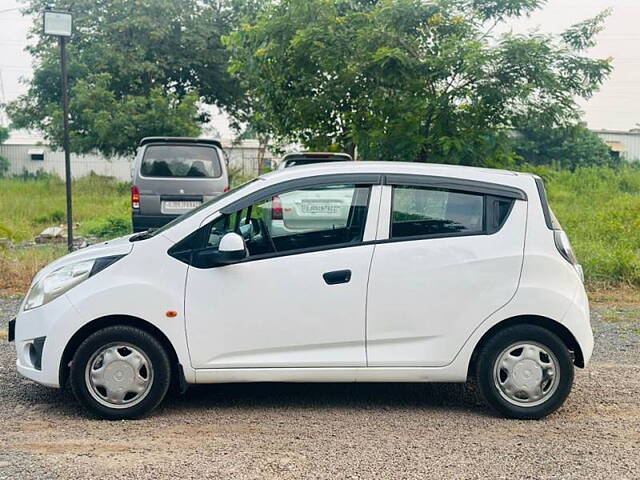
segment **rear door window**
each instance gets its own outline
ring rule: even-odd
[[[464,235],[484,232],[484,195],[478,194],[457,192],[444,189],[419,187],[415,186],[395,186],[393,190],[393,205],[391,227],[391,238],[397,238],[436,235]]]
[[[180,178],[216,178],[221,176],[222,172],[220,161],[216,149],[208,146],[196,145],[151,145],[146,148],[141,165],[141,175],[145,177]]]

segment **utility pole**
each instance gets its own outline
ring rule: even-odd
[[[68,88],[67,60],[66,47],[67,39],[71,37],[72,29],[72,16],[70,12],[45,9],[43,16],[43,26],[45,35],[58,36],[60,48],[61,76],[61,92],[63,112],[63,145],[65,156],[66,209],[67,225],[67,244],[69,252],[73,251],[73,226],[72,203],[72,181],[70,155],[69,134]]]

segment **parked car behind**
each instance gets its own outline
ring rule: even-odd
[[[140,141],[140,147],[133,166],[133,180],[131,200],[133,231],[137,232],[160,227],[181,215],[228,190],[229,181],[221,143],[216,140],[175,137],[146,137]]]
[[[332,189],[306,190],[302,195],[298,192],[289,192],[285,195],[274,197],[273,201],[274,207],[272,211],[272,228],[279,233],[294,232],[301,233],[306,230],[326,228],[344,228],[345,210],[349,210],[352,192],[334,188]],[[278,166],[278,170],[294,167],[317,165],[322,163],[345,162],[352,162],[353,158],[345,153],[323,152],[295,152],[284,155]]]
[[[278,166],[278,170],[289,168],[295,166],[311,165],[321,163],[352,161],[354,160],[350,155],[345,153],[323,152],[292,152],[284,155]]]
[[[287,169],[260,177],[205,204],[157,230],[125,237],[83,249],[56,260],[36,275],[15,320],[9,324],[9,340],[15,340],[18,371],[29,379],[57,388],[69,381],[78,400],[89,410],[104,418],[132,418],[149,412],[162,401],[170,385],[255,381],[340,382],[463,382],[472,377],[488,404],[507,417],[526,419],[543,417],[561,406],[571,391],[575,367],[586,367],[593,349],[588,303],[579,266],[568,239],[548,206],[541,178],[530,174],[464,167],[386,162],[345,162]],[[340,208],[306,208],[291,219],[298,229],[275,229],[274,210],[281,207],[274,199],[290,195],[312,206],[322,190],[341,204]]]

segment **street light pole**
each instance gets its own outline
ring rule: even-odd
[[[43,34],[48,35],[59,37],[61,70],[61,92],[63,112],[63,145],[65,156],[66,209],[67,225],[67,245],[70,252],[73,250],[73,228],[72,205],[72,183],[69,138],[68,84],[66,47],[67,39],[72,35],[72,16],[70,12],[53,10],[49,8],[45,8],[43,15]]]
[[[66,47],[67,36],[59,36],[60,49],[61,71],[62,104],[63,106],[63,143],[65,162],[66,204],[67,230],[67,246],[69,252],[73,251],[73,226],[72,203],[72,183],[69,140],[69,123],[68,100],[68,88],[67,84],[68,80],[67,68]]]

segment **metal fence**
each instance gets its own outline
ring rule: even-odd
[[[64,152],[60,150],[54,150],[46,145],[22,144],[0,144],[0,155],[9,160],[8,176],[18,176],[26,173],[35,174],[40,171],[64,177]],[[75,179],[92,173],[101,175],[114,177],[122,181],[130,181],[133,157],[119,157],[107,158],[99,154],[71,154],[72,174]],[[227,156],[229,167],[244,175],[258,174],[259,143],[254,140],[246,140],[239,144],[227,144],[223,146]],[[264,159],[264,166],[269,167],[274,159],[273,154],[267,150]]]

